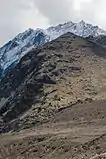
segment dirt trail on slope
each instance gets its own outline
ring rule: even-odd
[[[41,159],[39,158],[46,159],[93,159],[106,158],[106,101],[94,101],[96,102],[75,105],[71,107],[64,109],[57,113],[55,115],[49,122],[41,124],[40,125],[28,130],[20,131],[22,132],[4,134],[0,136],[0,159]]]

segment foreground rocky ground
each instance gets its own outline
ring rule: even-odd
[[[55,159],[105,159],[106,157],[106,101],[92,101],[94,102],[74,105],[70,107],[68,107],[56,113],[54,117],[50,118],[49,122],[43,123],[36,126],[31,129],[22,130],[22,131],[15,133],[17,132],[11,132],[0,136],[0,159]]]

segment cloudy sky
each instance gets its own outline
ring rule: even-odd
[[[106,0],[0,0],[0,45],[4,44],[6,42],[12,38],[20,32],[21,32],[28,28],[36,28],[38,27],[45,28],[51,25],[54,25],[68,21],[72,21],[76,22],[82,20],[82,19],[86,21],[95,25],[98,25],[104,29],[106,29],[106,8],[105,10],[106,4]]]

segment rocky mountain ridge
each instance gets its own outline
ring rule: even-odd
[[[37,29],[35,30],[31,29],[31,28],[22,33],[21,33],[14,38],[14,39],[10,41],[2,47],[0,49],[0,75],[2,75],[9,70],[15,66],[25,54],[33,48],[36,47],[43,45],[48,42],[53,40],[62,35],[68,32],[70,32],[82,37],[86,37],[91,36],[96,37],[100,35],[106,35],[106,31],[105,31],[101,29],[97,26],[94,26],[90,24],[85,23],[84,21],[77,22],[79,23],[68,22],[64,24],[60,24],[56,26],[52,27],[50,27],[44,30],[42,29]]]

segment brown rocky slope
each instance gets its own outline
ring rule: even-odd
[[[32,127],[40,123],[47,121],[59,110],[65,107],[70,106],[76,103],[87,101],[96,100],[101,100],[106,99],[106,49],[98,44],[87,39],[82,38],[70,33],[68,33],[55,40],[29,52],[28,54],[23,57],[17,66],[13,69],[1,80],[0,85],[0,127],[1,132],[4,132],[12,130],[18,130],[26,128]]]

